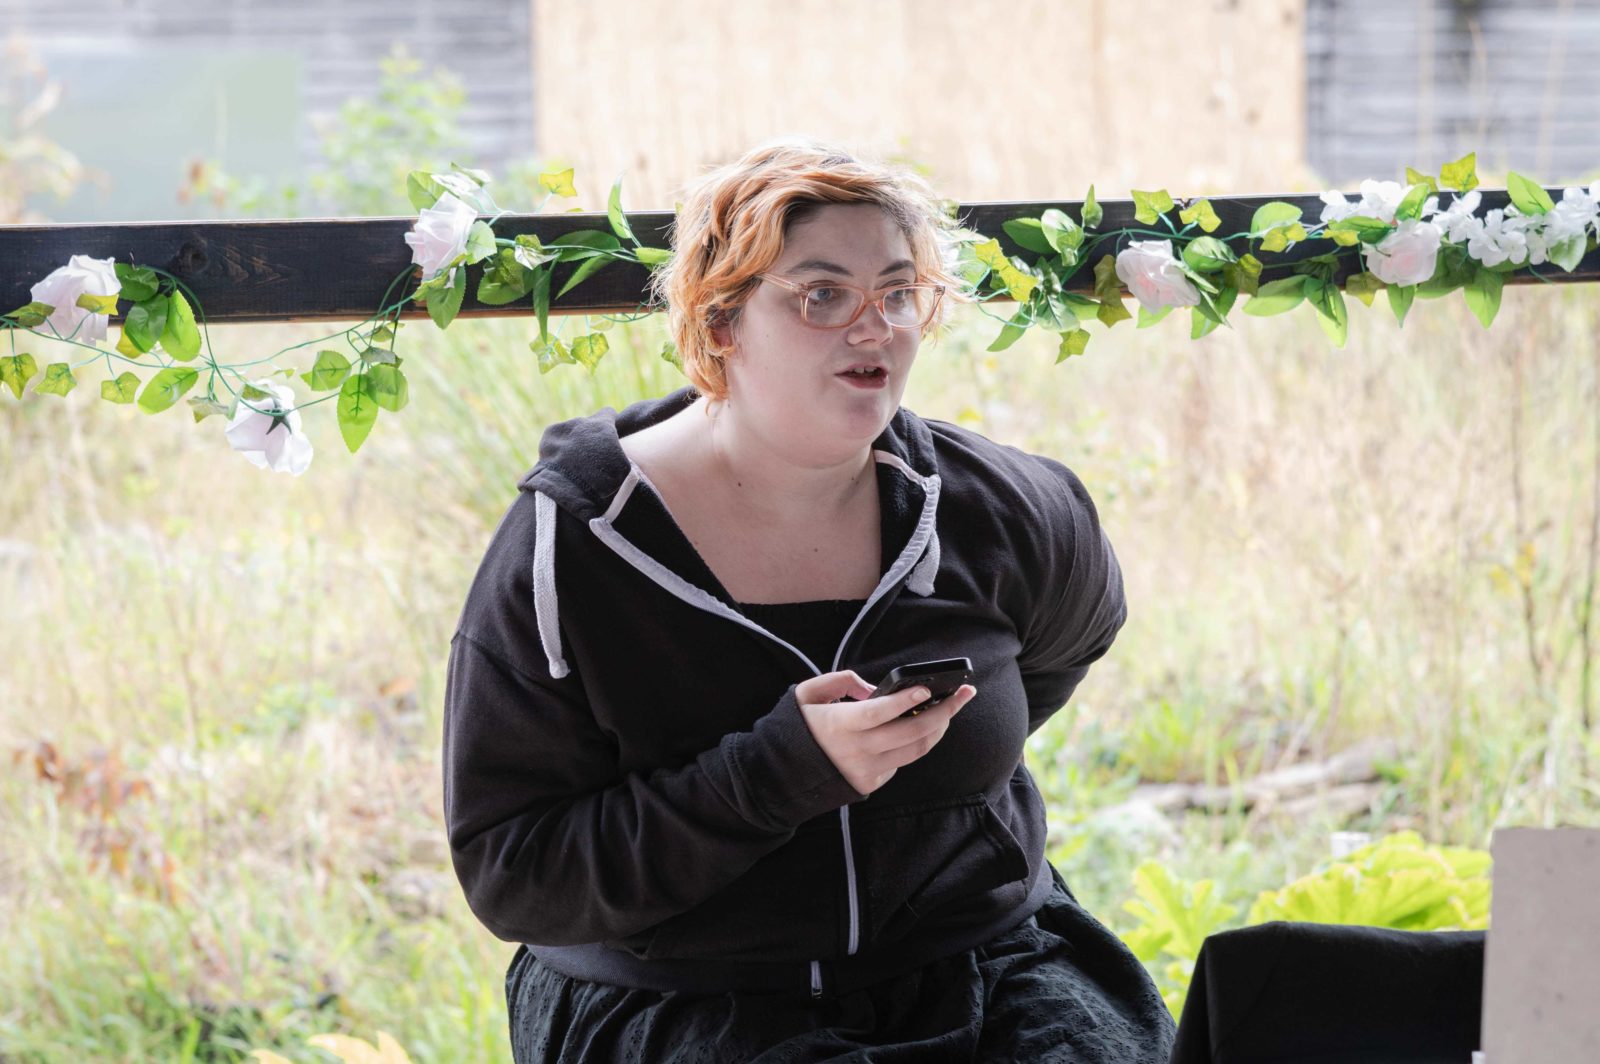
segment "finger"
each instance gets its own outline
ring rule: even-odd
[[[852,694],[866,683],[853,671],[847,670],[813,677],[803,682],[796,689],[797,698],[803,702],[815,703],[836,701],[847,694]]]
[[[862,709],[856,721],[858,729],[869,730],[892,722],[928,699],[929,692],[926,687],[920,685],[874,699],[868,699],[861,703]]]

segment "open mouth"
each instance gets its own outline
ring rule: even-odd
[[[880,368],[861,368],[836,375],[852,382],[868,383],[885,381],[887,377],[887,372]]]

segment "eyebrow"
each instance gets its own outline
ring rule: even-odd
[[[812,258],[808,259],[790,268],[786,272],[799,272],[808,270],[830,272],[846,277],[853,277],[852,273],[844,267],[830,261]],[[880,273],[880,277],[905,269],[915,270],[915,263],[908,259],[900,259],[891,264]]]

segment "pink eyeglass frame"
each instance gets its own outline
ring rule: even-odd
[[[810,327],[826,330],[847,328],[857,322],[868,306],[876,306],[880,315],[891,328],[904,330],[924,327],[936,314],[945,291],[945,285],[917,282],[906,284],[894,284],[882,289],[868,290],[856,285],[831,280],[799,283],[771,274],[759,274],[758,279],[770,281],[803,297],[815,288],[839,288],[853,290],[862,296],[862,301],[854,315],[847,321],[838,325],[815,325],[806,316],[804,297],[801,304],[802,321]],[[888,321],[883,302],[892,291],[909,287],[934,289],[934,297],[926,319],[914,325],[902,326]],[[872,291],[878,291],[877,299],[872,298]]]

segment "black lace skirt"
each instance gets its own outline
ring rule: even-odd
[[[813,1001],[808,994],[749,993],[695,994],[620,987],[570,978],[545,967],[524,947],[515,952],[506,984],[514,1060],[519,1064],[551,1062],[784,1062],[859,1061],[928,1063],[989,1061],[1070,1062],[1074,1064],[1167,1064],[1176,1026],[1146,971],[1120,940],[1078,904],[1053,866],[1054,890],[1037,915],[982,946],[939,959],[918,970],[855,991]]]

